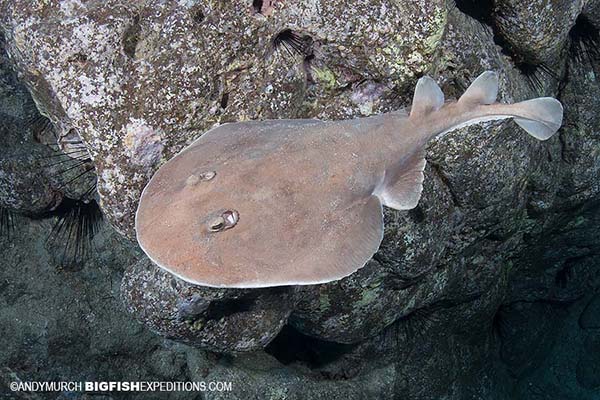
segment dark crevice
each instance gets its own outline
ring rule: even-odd
[[[570,142],[570,136],[566,133],[567,129],[560,130],[558,135],[560,147],[560,153],[561,159],[564,163],[569,164],[575,164],[578,154],[573,150],[573,146]],[[569,80],[570,73],[568,67],[566,70],[566,75],[559,88],[559,94],[556,98],[561,101],[562,94],[566,87]],[[564,124],[567,126],[569,124]]]
[[[494,242],[503,242],[507,240],[510,235],[502,231],[502,229],[496,229],[487,234],[484,238],[485,239]]]
[[[399,290],[405,290],[411,287],[416,285],[422,281],[429,271],[430,270],[426,270],[426,271],[415,276],[411,276],[403,275],[397,272],[391,272],[387,275],[385,281],[384,279],[383,286],[387,289],[396,291]]]
[[[408,214],[411,219],[416,223],[421,223],[425,221],[425,214],[421,206],[417,205],[416,207],[408,211]]]
[[[568,287],[572,280],[576,278],[576,267],[584,260],[589,258],[593,256],[593,254],[588,254],[580,256],[567,258],[564,262],[562,266],[558,271],[555,276],[555,285],[559,288],[564,289]]]
[[[497,310],[493,317],[491,325],[493,333],[501,339],[507,337],[511,329],[510,328],[509,322],[506,316],[506,312],[505,308],[501,306]]]
[[[534,300],[532,301],[519,300],[503,304],[499,307],[493,317],[491,325],[491,333],[496,339],[500,346],[500,356],[503,361],[510,361],[510,358],[506,359],[506,350],[515,355],[513,344],[516,337],[522,336],[526,329],[526,321],[531,317],[534,312],[545,311],[549,315],[555,315],[560,312],[565,312],[576,300],[562,302],[546,300]],[[534,307],[538,307],[537,311]]]
[[[229,101],[229,93],[223,93],[220,102],[220,107],[223,109],[227,108]]]
[[[263,4],[263,0],[253,0],[253,5],[252,3],[253,8],[256,13],[262,13]]]
[[[479,289],[471,292],[462,294],[460,299],[441,299],[437,301],[431,305],[427,308],[430,312],[439,311],[456,307],[466,304],[471,303],[483,297],[486,292]]]
[[[136,15],[133,19],[131,24],[129,25],[124,34],[122,41],[123,51],[129,58],[134,59],[136,50],[140,37],[141,29],[140,20],[140,16]]]
[[[254,304],[254,299],[244,298],[240,298],[238,299],[229,299],[212,301],[208,307],[206,314],[206,320],[219,320],[230,316],[237,313],[249,312]]]
[[[190,14],[193,22],[197,24],[200,24],[205,20],[206,16],[203,10],[203,9],[198,6],[194,6],[190,11]]]
[[[375,253],[372,257],[372,259],[379,263],[380,265],[384,265],[386,262],[380,253],[378,252],[379,253]]]
[[[452,185],[446,175],[444,174],[439,165],[431,163],[430,164],[434,172],[438,177],[442,183],[446,186],[452,199],[453,203],[456,207],[461,207],[461,202],[458,197],[453,188]]]
[[[466,14],[480,22],[487,25],[491,25],[493,21],[492,20],[492,16],[494,8],[494,4],[493,0],[455,0],[455,4],[460,11]]]
[[[53,336],[48,340],[47,349],[48,355],[54,359],[66,358],[69,356],[65,352],[66,347],[75,353],[84,354],[89,348],[91,341],[90,337],[81,331],[64,329],[60,335]]]
[[[86,55],[82,53],[77,53],[70,57],[69,57],[67,61],[70,63],[74,63],[82,65],[86,63],[88,59],[87,55]]]
[[[379,252],[373,255],[372,259],[379,263],[381,268],[385,269],[385,277],[382,282],[382,287],[383,287],[389,290],[405,290],[423,281],[426,276],[430,273],[431,269],[429,268],[422,269],[416,274],[408,274],[403,271],[402,265],[398,265],[396,259],[390,259]]]
[[[584,15],[580,15],[577,19],[575,24],[569,33],[569,37],[571,42],[570,49],[570,55],[573,60],[583,64],[586,63],[593,67],[600,58],[600,30]]]
[[[530,59],[526,56],[517,52],[512,45],[494,30],[494,43],[502,48],[502,53],[510,58],[515,66],[521,73],[524,77],[532,90],[543,91],[543,81],[549,78],[557,82],[559,81],[559,77],[556,71],[551,68],[548,64]]]
[[[313,369],[322,367],[336,360],[352,351],[357,346],[348,344],[343,344],[321,340],[303,334],[287,324],[277,336],[264,350],[273,356],[283,364],[288,365],[294,363],[301,363]]]
[[[590,329],[600,329],[600,322],[595,316],[598,314],[600,302],[598,302],[598,294],[588,302],[584,309],[581,313],[578,319],[578,324],[580,328],[585,330]]]
[[[315,82],[312,74],[313,61],[314,63],[315,55],[313,54],[309,54],[304,58],[303,63],[303,68],[305,72],[307,83],[313,83]]]
[[[427,333],[437,325],[445,323],[444,319],[446,318],[447,310],[466,304],[471,303],[479,299],[483,296],[483,292],[466,293],[461,299],[442,299],[434,303],[424,307],[416,309],[404,316],[396,320],[393,326],[394,332],[398,342],[398,346],[404,346],[406,342],[413,343],[418,338],[424,338]]]

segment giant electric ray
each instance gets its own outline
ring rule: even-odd
[[[159,266],[190,283],[218,287],[247,288],[324,283],[342,278],[361,268],[378,249],[383,235],[382,205],[401,210],[415,208],[421,195],[425,164],[424,151],[426,144],[435,137],[463,126],[491,120],[511,118],[535,138],[545,141],[560,128],[563,111],[560,102],[552,98],[540,98],[510,105],[497,103],[498,77],[494,72],[486,72],[477,78],[457,102],[444,103],[444,95],[433,79],[424,76],[417,84],[410,115],[400,111],[366,118],[338,121],[321,121],[312,119],[255,121],[226,124],[210,130],[165,164],[155,173],[142,194],[136,216],[137,238],[143,250]]]

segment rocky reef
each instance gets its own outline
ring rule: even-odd
[[[520,399],[597,398],[600,394],[600,179],[600,2],[592,0],[478,1],[463,0],[375,1],[184,1],[106,2],[0,0],[1,51],[0,64],[0,198],[1,218],[0,259],[0,394],[14,380],[188,380],[233,382],[232,393],[202,392],[194,398],[213,399],[394,399]],[[513,102],[540,96],[556,96],[565,106],[565,122],[558,135],[542,144],[526,136],[513,122],[494,122],[455,131],[429,145],[424,193],[418,207],[408,212],[385,210],[385,236],[380,250],[366,266],[343,280],[322,285],[251,290],[210,289],[189,285],[151,264],[134,242],[133,220],[140,192],[155,169],[214,125],[232,121],[277,118],[354,118],[409,107],[414,83],[425,73],[437,79],[448,97],[458,97],[480,72],[491,69],[500,73],[500,100]],[[47,398],[86,398],[78,393],[56,393]],[[190,393],[170,393],[171,398],[190,398]]]

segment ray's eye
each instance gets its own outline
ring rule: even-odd
[[[235,226],[239,219],[239,215],[237,211],[233,210],[226,210],[218,216],[211,220],[208,224],[208,228],[210,232],[218,232],[226,230],[231,228]]]
[[[186,180],[185,184],[188,186],[194,186],[201,182],[206,182],[211,180],[216,176],[216,172],[214,171],[207,171],[197,175],[195,174],[190,175]]]
[[[237,222],[239,217],[237,211],[233,210],[228,210],[222,214],[227,226],[233,227]]]
[[[206,171],[208,172],[201,173],[199,176],[200,181],[209,181],[213,179],[216,175],[216,172],[214,171]]]

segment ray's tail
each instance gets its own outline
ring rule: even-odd
[[[470,86],[456,103],[443,108],[444,104],[444,95],[434,80],[428,77],[421,78],[417,84],[411,111],[411,118],[422,116],[427,114],[446,109],[448,113],[444,121],[448,124],[440,126],[440,130],[435,135],[446,133],[458,128],[484,121],[513,118],[517,124],[532,136],[540,140],[546,140],[556,133],[562,124],[563,108],[560,102],[554,98],[546,97],[538,98],[514,104],[502,104],[496,102],[498,91],[498,75],[494,72],[488,71],[480,75]]]
[[[434,137],[439,136],[459,128],[485,121],[513,118],[520,127],[539,140],[546,140],[558,131],[562,123],[563,111],[561,103],[553,98],[544,97],[513,104],[502,104],[496,102],[498,91],[498,75],[493,72],[485,72],[476,79],[457,102],[445,104],[443,93],[434,80],[426,76],[419,80],[416,87],[409,120],[415,125],[415,131],[422,132],[423,137],[416,143],[416,149],[410,157],[403,159],[401,163],[386,172],[383,182],[375,189],[374,193],[384,205],[399,210],[407,210],[417,206],[423,187],[425,165],[424,150],[428,141]]]

